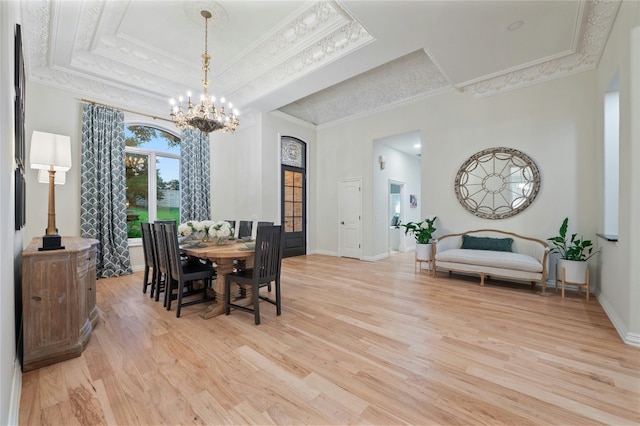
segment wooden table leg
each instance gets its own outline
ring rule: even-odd
[[[224,313],[225,287],[224,282],[226,274],[233,272],[234,266],[233,259],[230,258],[226,259],[216,259],[217,268],[216,266],[217,278],[214,283],[213,288],[216,300],[208,306],[205,311],[201,314],[202,318],[208,319]],[[246,296],[240,297],[237,284],[232,287],[232,293],[231,298],[236,304],[247,305],[253,304],[252,292],[250,288],[246,290]],[[247,268],[251,268],[253,265],[253,257],[245,260]]]
[[[225,288],[224,284],[225,274],[233,272],[233,259],[216,259],[216,266],[217,277],[213,284],[213,288],[216,300],[209,305],[201,315],[201,317],[207,319],[224,313]]]

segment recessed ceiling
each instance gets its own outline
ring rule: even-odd
[[[204,50],[204,20],[199,11],[209,10],[214,15],[209,26],[209,52],[212,56],[210,92],[233,101],[242,114],[278,110],[314,124],[326,125],[454,88],[482,97],[595,68],[616,15],[620,1],[263,1],[46,1],[22,1],[23,33],[28,79],[72,91],[85,98],[159,116],[168,116],[169,99],[189,90],[201,91],[201,55]],[[509,25],[520,20],[523,24],[518,29],[508,30]]]

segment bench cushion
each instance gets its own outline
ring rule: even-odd
[[[510,252],[512,251],[513,238],[500,238],[478,237],[467,235],[466,234],[462,236],[462,249],[488,250]]]
[[[543,266],[540,262],[530,256],[518,253],[483,250],[463,249],[449,249],[436,254],[436,262],[449,262],[508,269],[520,271],[533,272],[543,272]]]

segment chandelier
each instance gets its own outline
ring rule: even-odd
[[[208,20],[213,15],[208,11],[202,9],[201,14],[205,19],[205,51],[201,56],[203,60],[202,70],[204,74],[202,81],[203,85],[203,93],[200,97],[200,103],[194,104],[191,99],[192,94],[189,90],[187,94],[186,112],[183,106],[183,97],[179,96],[177,104],[174,98],[170,100],[171,108],[170,116],[177,127],[181,130],[191,127],[198,129],[207,134],[211,132],[220,131],[224,133],[234,132],[239,125],[239,121],[237,117],[238,111],[234,110],[231,103],[227,104],[228,113],[225,113],[225,99],[221,97],[219,107],[220,108],[216,108],[214,96],[208,94],[209,79],[208,81],[209,65],[211,57],[208,53]]]

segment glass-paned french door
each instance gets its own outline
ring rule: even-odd
[[[306,179],[305,160],[306,148],[305,143],[295,138],[287,137],[282,137],[281,167],[282,173],[281,180],[282,184],[281,191],[282,204],[281,209],[281,222],[284,228],[284,257],[288,257],[306,254]]]

